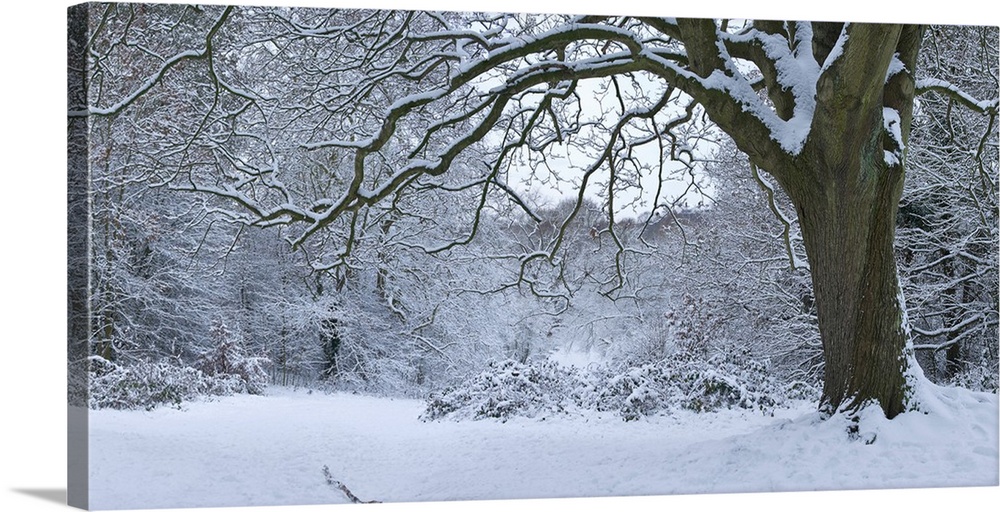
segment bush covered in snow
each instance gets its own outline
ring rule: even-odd
[[[182,402],[204,395],[228,395],[244,391],[245,387],[239,376],[227,375],[208,376],[196,368],[169,363],[165,361],[153,362],[142,361],[127,365],[119,365],[96,356],[91,359],[90,393],[88,403],[91,408],[135,409],[142,408],[150,410],[162,405],[178,407]]]
[[[742,408],[767,412],[791,399],[808,397],[816,393],[812,388],[801,383],[795,386],[782,385],[771,374],[767,366],[759,361],[730,354],[720,354],[707,359],[679,356],[616,371],[607,370],[594,409],[605,411],[616,411],[626,420],[632,420],[662,411],[685,409],[697,412],[707,412],[725,408]]]
[[[208,376],[226,379],[237,376],[241,382],[245,392],[252,394],[262,394],[267,386],[268,378],[267,366],[271,363],[267,358],[248,355],[240,343],[225,326],[220,324],[212,329],[212,336],[216,343],[214,348],[203,353],[194,366]]]
[[[780,384],[772,375],[767,365],[744,355],[729,352],[692,365],[689,361],[685,376],[686,382],[689,386],[685,407],[696,411],[735,407],[768,411],[791,398],[787,386]]]
[[[597,388],[596,396],[592,394],[589,401],[583,394],[580,404],[586,408],[594,408],[600,411],[617,411],[625,421],[635,420],[661,410],[669,397],[663,394],[669,383],[667,376],[661,372],[653,365],[643,365],[643,366],[628,368],[621,372],[605,370],[595,385],[592,378],[588,389]]]
[[[998,377],[1000,377],[995,366],[991,368],[980,366],[972,366],[952,378],[949,384],[966,388],[975,391],[989,392],[994,394],[998,393]]]
[[[201,355],[193,366],[182,365],[179,361],[163,360],[154,362],[142,361],[119,364],[94,355],[90,360],[89,407],[96,408],[132,409],[143,408],[149,410],[162,405],[175,406],[199,396],[217,396],[241,393],[260,394],[264,392],[268,381],[266,366],[269,362],[266,358],[248,356],[238,342],[234,340],[224,326],[219,325],[212,332],[216,345]]]
[[[563,412],[570,402],[566,385],[574,380],[574,373],[551,362],[534,365],[524,364],[511,360],[489,362],[487,369],[461,385],[447,388],[442,393],[433,393],[429,398],[426,410],[420,417],[424,420],[433,420],[449,417],[455,419],[471,419],[494,418],[505,420],[512,416],[523,416],[532,417],[545,412]]]
[[[600,367],[584,370],[563,367],[548,361],[535,365],[507,361],[490,363],[486,370],[464,383],[431,395],[421,419],[428,420],[447,418],[458,419],[507,418],[514,416],[532,417],[544,412],[566,412],[576,409],[615,412],[628,422],[646,416],[683,409],[699,412],[707,412],[727,408],[743,408],[766,413],[793,399],[816,399],[816,388],[804,383],[782,384],[771,376],[766,365],[755,360],[732,354],[721,354],[708,359],[684,357],[669,358],[658,362],[614,368]]]

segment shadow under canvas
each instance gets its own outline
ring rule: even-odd
[[[67,502],[67,490],[64,488],[14,488],[12,491],[44,500],[65,505]]]

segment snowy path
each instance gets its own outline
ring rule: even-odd
[[[186,405],[185,410],[161,409],[150,412],[93,411],[91,417],[91,505],[94,509],[337,503],[347,499],[325,482],[321,469],[325,465],[362,500],[405,501],[664,494],[774,490],[981,485],[998,485],[997,396],[945,390],[934,414],[908,414],[891,422],[875,416],[862,422],[862,439],[877,435],[873,444],[849,440],[842,422],[817,422],[810,403],[769,417],[742,410],[700,415],[689,414],[625,423],[612,414],[513,421],[419,422],[422,401],[298,392],[273,387],[268,396],[237,396]]]

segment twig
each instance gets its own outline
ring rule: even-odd
[[[328,466],[324,465],[322,469],[325,477],[328,484],[336,487],[340,490],[350,499],[352,503],[382,503],[377,500],[365,501],[360,499],[349,490],[345,484],[333,478]]]

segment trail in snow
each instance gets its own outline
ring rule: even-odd
[[[265,396],[238,396],[187,404],[183,410],[127,411],[90,411],[91,508],[116,509],[347,503],[347,498],[324,480],[323,465],[361,499],[387,502],[762,491],[998,485],[997,396],[937,387],[927,413],[907,413],[890,422],[876,414],[865,413],[855,440],[848,435],[846,419],[819,420],[812,403],[776,411],[773,417],[742,410],[704,414],[682,413],[625,423],[613,413],[512,420],[508,421],[419,422],[423,401],[325,394],[274,388]]]

